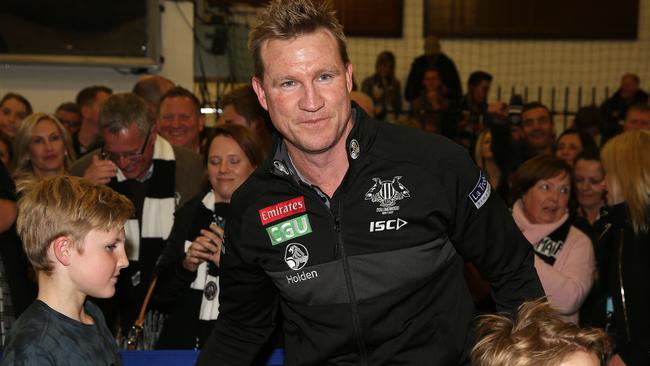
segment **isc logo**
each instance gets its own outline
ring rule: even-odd
[[[398,230],[407,224],[407,222],[400,218],[396,218],[398,219],[384,220],[370,222],[370,232],[375,232],[393,230]]]

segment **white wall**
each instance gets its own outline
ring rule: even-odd
[[[595,85],[599,90],[597,102],[602,100],[604,87],[609,87],[610,93],[617,88],[621,76],[628,71],[639,75],[646,90],[650,90],[650,0],[640,0],[638,40],[628,41],[551,41],[519,40],[480,40],[466,39],[442,40],[442,50],[454,60],[459,70],[464,89],[470,72],[481,69],[492,73],[494,77],[491,99],[496,98],[496,86],[500,85],[509,91],[514,84],[520,92],[524,86],[535,87],[535,100],[538,86],[542,86],[546,91],[543,97],[544,102],[548,103],[550,98],[550,87],[556,87],[563,91],[565,86],[571,87],[574,97],[579,86],[591,90]],[[348,37],[348,46],[356,80],[360,84],[363,79],[373,73],[376,55],[383,50],[390,50],[397,56],[396,75],[404,84],[412,60],[423,53],[423,0],[405,0],[403,34],[402,39]],[[577,102],[573,97],[570,101],[574,106]],[[610,6],[617,6],[614,1]]]
[[[112,68],[104,67],[50,66],[35,66],[0,64],[0,96],[10,91],[20,93],[30,100],[35,111],[40,111],[52,113],[59,104],[65,101],[74,101],[78,91],[87,86],[94,85],[105,85],[110,87],[116,92],[123,92],[131,90],[139,75],[124,75]],[[193,38],[191,29],[186,22],[193,26],[193,2],[177,2],[165,1],[161,21],[161,53],[165,60],[158,74],[166,77],[178,84],[191,90],[193,86]]]
[[[650,0],[640,0],[638,40],[626,41],[561,41],[442,39],[442,50],[456,62],[464,85],[471,71],[480,69],[490,72],[494,77],[491,99],[496,99],[496,87],[500,85],[509,93],[511,86],[515,86],[519,93],[525,85],[534,88],[535,92],[528,99],[536,99],[536,88],[542,86],[545,91],[542,102],[550,103],[550,87],[558,88],[558,99],[562,98],[565,85],[571,87],[571,109],[576,109],[576,89],[581,86],[590,92],[592,86],[598,88],[597,102],[602,101],[604,88],[609,86],[610,92],[616,89],[621,75],[627,72],[637,73],[641,78],[643,87],[650,90]],[[62,101],[74,99],[77,91],[86,86],[96,84],[106,84],[118,92],[130,90],[138,76],[122,75],[109,68],[0,65],[0,95],[10,91],[22,93],[32,101],[36,110],[51,111]],[[423,0],[405,0],[403,37],[399,39],[348,37],[349,52],[354,66],[354,73],[358,83],[373,73],[376,55],[383,50],[392,50],[397,58],[397,75],[404,85],[412,59],[423,53]],[[160,73],[185,87],[192,87],[194,50],[192,36],[186,22],[193,24],[193,5],[189,2],[164,2],[166,10],[162,20],[162,52],[166,61]],[[210,84],[213,99],[217,94],[214,83]],[[204,31],[199,30],[199,35],[202,39]],[[223,68],[225,64],[221,63],[215,67]],[[186,18],[180,17],[179,9]]]

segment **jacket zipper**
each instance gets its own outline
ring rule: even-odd
[[[335,223],[335,230],[338,236],[338,241],[337,246],[341,255],[341,260],[342,260],[348,294],[350,298],[352,314],[353,329],[360,355],[360,365],[367,366],[368,364],[368,357],[367,352],[363,338],[363,334],[360,320],[356,295],[353,288],[351,275],[340,226],[340,201],[337,210],[337,214],[332,213]]]
[[[600,242],[605,235],[609,230],[611,228],[612,224],[608,223],[606,223],[604,228],[602,232],[600,234],[596,242]]]
[[[626,304],[624,284],[622,273],[622,261],[623,251],[624,235],[624,231],[622,228],[619,244],[618,267],[618,271],[620,287],[620,292],[622,300],[623,314],[625,322],[626,332],[627,337],[628,341],[631,341],[631,334],[630,330]]]
[[[361,366],[368,366],[368,355],[363,338],[363,334],[358,309],[356,295],[352,286],[352,280],[343,242],[343,238],[340,228],[340,201],[337,207],[337,213],[332,212],[331,207],[332,200],[330,198],[330,207],[324,203],[323,204],[334,220],[335,225],[334,229],[337,233],[338,241],[335,247],[335,255],[340,255],[342,261],[347,289],[351,304],[353,326],[354,336],[359,350]],[[286,180],[299,190],[306,193],[318,195],[314,188],[289,179]],[[286,178],[279,174],[271,171],[274,175]],[[320,197],[316,197],[321,201]]]

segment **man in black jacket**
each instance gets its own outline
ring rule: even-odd
[[[473,262],[491,284],[498,310],[514,311],[524,300],[544,295],[533,265],[531,246],[516,228],[502,201],[491,195],[488,182],[461,147],[443,138],[373,120],[355,104],[351,104],[352,68],[347,53],[342,29],[326,5],[306,0],[276,0],[260,14],[259,25],[251,31],[250,46],[256,64],[253,86],[263,107],[269,111],[272,121],[282,136],[272,157],[262,164],[235,193],[231,203],[233,215],[226,228],[224,250],[221,255],[220,314],[217,323],[198,360],[199,365],[248,365],[275,326],[278,308],[284,316],[285,365],[438,365],[469,364],[469,352],[472,346],[472,300],[463,278],[463,257]]]
[[[421,95],[423,88],[422,83],[424,76],[426,70],[432,68],[439,70],[441,80],[445,86],[446,92],[445,97],[455,104],[459,103],[462,97],[462,90],[460,78],[454,61],[441,51],[439,39],[435,36],[431,35],[426,37],[424,46],[425,54],[414,59],[411,65],[405,88],[405,99],[411,103]]]
[[[629,73],[622,76],[619,89],[601,105],[601,110],[605,116],[607,123],[604,127],[603,135],[605,140],[610,138],[621,132],[623,121],[626,119],[627,111],[632,105],[639,104],[647,104],[648,100],[648,93],[640,88],[640,78],[634,74]]]

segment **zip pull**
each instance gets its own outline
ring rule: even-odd
[[[600,242],[605,235],[609,230],[612,225],[611,223],[606,223],[605,226],[604,230],[602,231],[597,240],[597,242]]]
[[[333,226],[334,231],[338,234],[340,234],[340,220],[338,216],[334,216],[334,228]],[[334,252],[334,258],[340,258],[340,247],[341,243],[337,240],[336,244],[334,247],[335,251]],[[339,235],[336,236],[339,237]]]

